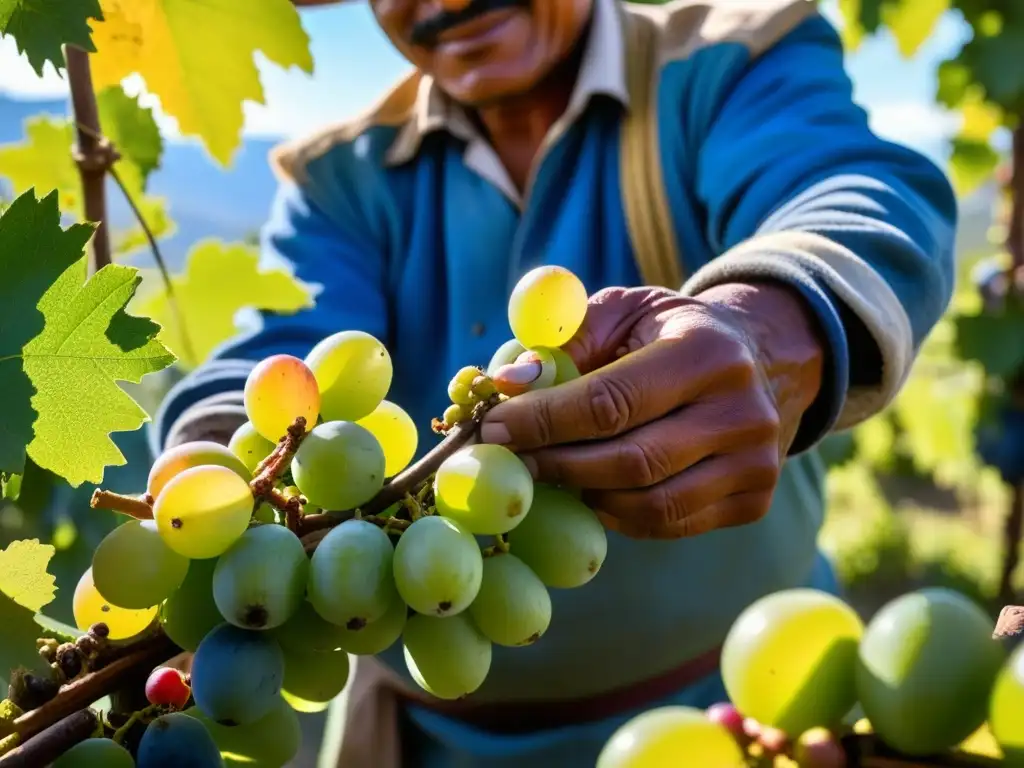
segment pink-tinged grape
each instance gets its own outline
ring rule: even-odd
[[[421,518],[404,531],[395,548],[393,566],[395,583],[403,601],[420,614],[440,616],[453,616],[465,610],[477,596],[481,584],[483,568],[482,555],[477,541],[469,531],[454,521],[440,516],[433,515]]]
[[[765,726],[780,729],[793,738],[815,726],[830,726],[840,722],[856,703],[855,673],[858,643],[863,633],[863,625],[856,612],[837,597],[812,589],[792,589],[771,594],[756,601],[741,613],[729,631],[723,647],[721,666],[723,680],[730,699],[741,712]]]
[[[52,764],[52,768],[135,768],[136,764],[130,752],[124,747],[108,738],[102,737],[94,737],[76,744],[57,758]]]
[[[509,544],[516,556],[532,569],[546,586],[556,588],[573,588],[588,583],[599,571],[606,557],[608,548],[606,531],[596,514],[571,492],[542,484],[535,484],[531,512],[509,534]]]
[[[353,655],[377,655],[391,647],[402,635],[408,616],[408,607],[397,595],[383,616],[359,630],[350,630],[342,628],[339,640],[340,648]]]
[[[480,687],[489,673],[492,657],[492,645],[467,616],[463,614],[442,618],[417,614],[408,619],[403,635],[405,660],[409,673],[420,687],[440,699],[453,700],[472,693]]]
[[[1020,646],[1012,655],[999,674],[992,693],[988,718],[992,734],[1001,747],[1008,764],[1013,765],[1024,766],[1024,646]]]
[[[734,737],[720,724],[710,721],[700,709],[681,706],[667,706],[648,711],[631,719],[616,731],[600,753],[596,768],[668,768],[678,766],[717,768],[742,768],[745,764],[744,754]]]
[[[250,474],[254,473],[259,464],[271,454],[276,447],[276,443],[269,440],[258,433],[252,423],[247,421],[240,426],[233,434],[229,441],[228,448],[244,465]]]
[[[76,587],[73,599],[73,612],[76,626],[85,631],[95,623],[104,623],[109,628],[109,640],[122,640],[136,636],[151,625],[158,613],[158,606],[134,610],[117,607],[106,601],[96,588],[93,582],[92,568],[90,566],[82,575]]]
[[[527,348],[542,347],[560,347],[571,339],[583,323],[588,305],[588,295],[583,283],[570,270],[554,265],[540,267],[530,271],[516,284],[509,301],[508,315],[511,328],[516,339]]]
[[[251,478],[251,472],[239,457],[228,448],[212,441],[191,441],[177,446],[162,453],[154,463],[150,471],[147,484],[147,492],[156,500],[168,482],[184,471],[199,466],[213,465],[225,467],[233,471],[241,478],[247,481]]]
[[[217,559],[191,560],[188,572],[183,583],[163,604],[160,611],[162,624],[165,634],[180,647],[187,651],[194,652],[204,637],[224,620],[214,600],[212,583]]]
[[[480,589],[468,612],[481,632],[495,644],[512,647],[529,645],[537,641],[547,629],[551,621],[552,607],[550,596],[547,589],[533,571],[513,554],[497,553],[483,560],[483,575]]]
[[[310,603],[323,618],[342,627],[357,630],[381,618],[397,597],[393,571],[395,549],[386,533],[379,527],[364,520],[349,520],[337,526],[320,542],[311,559],[307,589]]]
[[[477,444],[461,449],[445,460],[438,469],[434,481],[435,502],[439,514],[457,521],[474,535],[495,535],[510,532],[525,518],[531,507],[534,490],[533,479],[521,460],[504,446],[491,444]]]
[[[219,556],[231,546],[246,530],[253,512],[255,501],[248,483],[234,472],[224,467],[209,465],[185,470],[170,481],[157,498],[152,511],[159,533],[172,550],[190,559],[205,559]]]
[[[207,729],[222,753],[225,765],[252,768],[278,768],[292,764],[300,749],[302,737],[300,723],[295,711],[288,705],[283,694],[270,713],[253,723],[239,726],[225,726],[214,722],[194,706],[183,713],[200,721]]]
[[[385,456],[381,446],[369,431],[355,423],[344,421],[329,421],[319,425],[306,436],[292,460],[291,469],[294,482],[309,502],[327,510],[344,510],[357,507],[369,501],[382,487],[385,479]]]
[[[744,730],[744,718],[734,705],[726,702],[722,702],[711,706],[706,712],[708,719],[721,725],[725,728],[737,739],[742,741],[746,738],[746,734]]]
[[[910,756],[921,756],[940,752],[958,745],[980,727],[988,715],[990,691],[1006,656],[1001,646],[991,639],[992,625],[987,615],[966,597],[947,589],[926,589],[900,596],[886,605],[872,618],[861,640],[856,682],[860,702],[877,735],[892,747]]]
[[[286,435],[289,427],[300,417],[304,418],[307,432],[315,425],[321,408],[321,396],[315,376],[305,362],[293,356],[280,354],[266,358],[254,367],[247,378],[244,389],[244,404],[246,415],[258,434],[267,440],[276,443]]]
[[[526,349],[518,340],[513,338],[502,344],[494,353],[486,369],[486,374],[491,377],[503,366],[514,363],[515,361]]]
[[[846,754],[835,735],[825,728],[814,728],[801,735],[795,746],[793,756],[799,768],[845,768],[847,764]]]
[[[385,459],[385,476],[393,477],[407,467],[415,455],[418,445],[418,431],[416,425],[409,415],[399,406],[384,399],[373,412],[356,423],[370,432],[381,446]]]
[[[157,605],[176,591],[184,581],[189,567],[189,560],[171,549],[162,539],[153,521],[128,520],[111,531],[100,543],[93,554],[92,569],[94,584],[107,601],[120,607],[130,609],[144,609]]]
[[[304,701],[315,703],[329,702],[341,693],[349,679],[350,667],[348,654],[344,650],[324,651],[298,650],[293,648],[284,650],[285,666],[283,691]]]
[[[244,629],[263,630],[280,626],[298,610],[304,599],[309,569],[309,560],[299,539],[285,527],[276,525],[263,525],[250,528],[218,559],[213,578],[213,595],[219,610],[228,622]]]
[[[145,684],[145,694],[150,704],[165,706],[180,710],[184,708],[191,696],[191,690],[183,675],[179,670],[167,667],[158,667],[151,672]]]
[[[306,357],[306,363],[314,373],[321,395],[321,412],[325,421],[356,421],[370,414],[386,396],[390,387],[393,373],[392,360],[385,346],[371,335],[361,331],[344,331],[330,336],[319,342]]]
[[[251,724],[261,719],[271,712],[279,701],[284,672],[284,656],[281,647],[268,633],[241,629],[229,624],[222,624],[205,637],[193,657],[191,679],[196,706],[209,718],[220,724],[230,726]]]

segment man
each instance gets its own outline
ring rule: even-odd
[[[434,443],[425,426],[446,406],[445,384],[461,365],[484,362],[510,335],[504,310],[512,287],[526,270],[546,262],[568,266],[594,294],[584,327],[567,348],[587,375],[563,387],[526,394],[494,410],[482,427],[482,439],[516,449],[539,480],[580,486],[611,529],[608,559],[599,577],[582,589],[553,593],[553,625],[541,641],[525,649],[496,648],[491,674],[479,692],[455,708],[403,699],[403,766],[591,766],[602,744],[625,717],[668,702],[704,706],[724,698],[715,653],[736,614],[762,594],[803,584],[833,590],[831,571],[815,549],[823,512],[823,467],[813,448],[829,431],[854,425],[882,409],[898,392],[920,344],[948,303],[952,285],[956,202],[942,173],[916,153],[876,138],[852,98],[839,38],[808,0],[682,0],[663,7],[631,6],[616,0],[369,0],[383,31],[417,69],[364,116],[274,152],[282,185],[263,239],[267,256],[322,288],[315,309],[288,317],[266,314],[260,327],[228,344],[170,395],[156,424],[159,447],[201,437],[225,440],[243,417],[240,392],[251,362],[276,352],[303,356],[318,339],[340,329],[362,329],[386,341],[396,364],[392,398],[422,426],[424,447]],[[647,221],[668,231],[665,248],[637,247],[645,206],[623,192],[647,170],[621,161],[626,118],[643,119],[643,78],[627,77],[643,61],[654,62],[650,141],[642,142],[662,178],[652,193],[668,214]],[[384,765],[398,757],[357,748],[396,706],[362,664],[359,725],[350,720],[341,765]],[[381,658],[410,691],[400,646]],[[666,288],[644,284],[660,258],[664,275],[686,274]]]

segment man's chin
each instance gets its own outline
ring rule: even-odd
[[[436,78],[439,85],[446,94],[460,104],[470,109],[484,109],[497,106],[516,99],[531,91],[541,78],[539,74],[522,72],[514,75],[506,70],[499,75],[481,71],[475,71],[457,78]]]

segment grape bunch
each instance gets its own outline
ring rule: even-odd
[[[141,768],[168,765],[220,766],[221,753],[252,756],[261,765],[284,765],[298,748],[297,712],[321,709],[344,689],[349,677],[349,655],[376,655],[401,641],[409,674],[431,696],[454,700],[478,690],[489,673],[493,645],[517,647],[538,642],[553,619],[549,589],[582,587],[600,570],[607,552],[606,532],[594,512],[570,489],[536,484],[520,458],[502,446],[464,441],[384,511],[363,514],[389,481],[408,467],[419,449],[416,425],[400,406],[386,399],[393,375],[390,354],[378,340],[360,331],[344,331],[321,340],[304,359],[279,353],[254,366],[243,389],[247,419],[225,446],[205,441],[186,442],[163,453],[152,466],[146,489],[153,516],[120,524],[100,543],[74,594],[74,621],[83,628],[103,623],[111,641],[133,638],[158,622],[171,641],[193,654],[188,678],[171,669],[157,669],[147,686],[148,723],[133,758]],[[568,270],[545,266],[526,275],[513,291],[508,314],[515,338],[500,348],[487,368],[467,367],[455,374],[447,391],[452,404],[433,426],[441,433],[482,417],[487,409],[520,392],[554,385],[580,375],[561,347],[578,331],[587,309],[587,294],[581,282]],[[131,755],[114,739],[90,739],[64,755],[75,765],[130,765]],[[540,374],[523,387],[496,383],[496,374],[517,363],[535,363]]]
[[[840,741],[842,735],[871,733],[899,755],[920,759],[952,751],[985,726],[999,745],[1007,765],[1024,765],[1024,646],[1007,658],[1003,646],[992,639],[991,621],[983,611],[962,595],[946,589],[923,589],[893,599],[864,626],[855,611],[838,598],[812,589],[791,589],[771,594],[751,604],[734,622],[722,648],[722,676],[730,701],[704,711],[688,707],[659,707],[632,718],[611,737],[598,760],[598,768],[656,768],[683,765],[736,768],[773,759],[802,768],[844,768],[848,762]]]

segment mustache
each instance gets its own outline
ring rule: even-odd
[[[443,11],[414,25],[411,34],[411,43],[420,47],[432,48],[437,46],[441,35],[447,31],[487,13],[508,8],[528,8],[531,0],[473,0],[462,9],[454,12]]]

